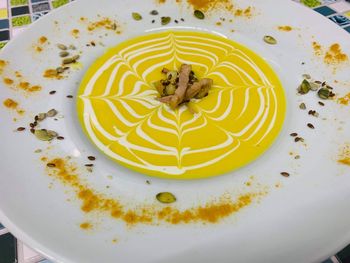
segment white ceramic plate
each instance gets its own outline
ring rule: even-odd
[[[35,95],[25,96],[1,83],[0,99],[14,98],[27,113],[20,117],[1,106],[1,131],[0,220],[20,239],[49,258],[59,262],[284,262],[319,262],[336,252],[350,242],[350,213],[348,202],[350,195],[350,167],[337,162],[339,153],[350,140],[350,123],[349,106],[342,106],[333,101],[326,101],[326,107],[320,107],[315,93],[302,96],[297,95],[296,89],[300,83],[302,74],[306,73],[333,86],[339,97],[350,92],[349,63],[337,67],[336,73],[315,54],[311,44],[315,40],[325,48],[337,42],[346,54],[350,55],[350,36],[327,19],[291,1],[252,1],[233,1],[236,7],[254,6],[253,18],[234,17],[231,24],[226,12],[211,12],[204,21],[195,19],[185,0],[181,5],[169,0],[166,4],[156,4],[152,1],[84,1],[80,0],[64,7],[41,19],[5,47],[0,58],[9,61],[1,77],[17,70],[31,83],[43,85],[43,90]],[[115,164],[96,150],[82,132],[76,116],[74,100],[65,98],[69,94],[75,94],[82,76],[91,63],[109,47],[129,38],[151,31],[168,29],[172,27],[211,31],[230,38],[245,45],[259,54],[273,67],[281,79],[287,95],[288,111],[283,130],[277,141],[260,159],[241,169],[226,175],[204,180],[184,181],[170,181],[146,177]],[[53,156],[72,156],[72,161],[83,166],[89,154],[97,157],[93,173],[82,171],[81,175],[92,188],[108,196],[122,200],[126,207],[141,204],[155,204],[154,197],[157,192],[170,191],[178,197],[175,207],[182,209],[200,204],[226,193],[234,196],[247,191],[267,191],[268,193],[250,205],[217,223],[176,225],[161,223],[157,225],[137,225],[131,228],[104,213],[86,214],[80,210],[81,203],[70,189],[47,175],[39,154],[33,152],[38,148],[45,149],[44,153]],[[55,43],[73,43],[81,52],[82,69],[73,71],[68,78],[59,81],[43,79],[42,72],[47,68],[59,64]],[[47,121],[47,128],[55,130],[66,138],[62,141],[54,140],[46,150],[48,144],[37,140],[28,132],[13,132],[18,126],[27,126],[36,113],[56,108],[64,118]],[[103,29],[90,32],[79,17],[86,17],[88,21],[99,20],[98,15],[118,20],[124,31],[119,35]],[[155,8],[162,14],[185,19],[182,23],[163,26],[151,23],[152,17],[147,13]],[[302,102],[321,113],[319,118],[311,117],[297,106]],[[50,41],[40,53],[34,51],[34,47],[43,34]],[[299,132],[305,139],[306,145],[296,144],[290,136],[291,132]],[[271,47],[262,41],[263,35],[273,35],[279,42]],[[85,221],[92,222],[94,228],[86,232],[78,226]],[[131,12],[141,12],[145,18],[140,22],[131,19]],[[295,29],[287,33],[276,29],[282,25],[290,25]],[[71,31],[74,27],[80,30],[79,38],[72,37]],[[220,26],[216,25],[220,16],[228,19]],[[279,174],[285,170],[292,175],[286,179]],[[85,46],[92,40],[98,43],[95,48]],[[314,130],[305,127],[310,121],[316,126]],[[294,154],[299,154],[302,158],[295,161]],[[55,95],[47,95],[52,90],[58,91]],[[253,186],[244,185],[250,180]],[[145,184],[150,179],[151,185]]]

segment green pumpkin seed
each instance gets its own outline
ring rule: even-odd
[[[80,57],[80,55],[74,55],[74,56],[67,58],[66,58],[62,60],[62,64],[68,64],[75,63]]]
[[[69,52],[65,51],[61,51],[59,54],[60,57],[67,57],[69,54]]]
[[[166,96],[167,95],[171,95],[175,94],[176,88],[174,85],[168,85],[165,89]]]
[[[265,36],[264,36],[263,40],[268,44],[273,45],[277,44],[277,41],[274,37],[267,35]]]
[[[36,116],[38,116],[38,121],[43,121],[46,117],[47,116],[46,113],[40,113]]]
[[[159,202],[167,204],[172,203],[176,201],[176,198],[172,193],[168,192],[161,192],[156,195],[156,198]]]
[[[44,141],[49,141],[55,138],[52,133],[45,129],[40,129],[42,130],[35,130],[34,135],[35,135],[37,139]]]
[[[138,13],[134,12],[132,14],[133,19],[137,21],[142,20],[142,16]]]
[[[171,81],[169,82],[171,83],[175,83],[176,79],[178,76],[178,72],[176,71],[170,71],[168,72],[167,73],[167,80]]]
[[[331,93],[329,89],[325,88],[321,88],[318,92],[318,96],[322,99],[326,99],[325,100],[329,98],[330,97],[330,93]]]
[[[66,46],[62,44],[57,44],[57,47],[62,50],[67,50],[67,46]]]
[[[313,91],[317,91],[320,87],[320,85],[313,82],[310,82],[310,89]]]
[[[304,79],[300,86],[299,85],[298,92],[301,94],[307,94],[311,89],[310,83],[305,79]]]
[[[153,10],[149,13],[152,15],[158,15],[159,14],[157,10]]]
[[[205,17],[205,16],[203,12],[199,10],[195,10],[194,12],[194,16],[199,19],[203,20]]]
[[[161,17],[161,23],[162,25],[166,25],[170,23],[171,22],[171,18],[169,17]]]
[[[62,64],[70,64],[75,62],[76,61],[72,58],[66,58],[62,60]]]
[[[301,103],[299,106],[300,109],[305,110],[306,108],[306,107],[305,103]]]
[[[58,112],[54,109],[52,109],[48,111],[46,115],[48,116],[46,117],[54,117]]]
[[[52,137],[54,138],[58,136],[58,133],[54,131],[50,130],[47,130],[47,134]]]

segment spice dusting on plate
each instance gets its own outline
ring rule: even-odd
[[[71,32],[71,34],[74,38],[78,38],[80,33],[81,32],[77,29],[73,29]]]
[[[44,78],[57,79],[58,79],[58,80],[63,78],[63,77],[59,71],[60,70],[54,69],[48,69],[44,71],[43,76]]]
[[[348,94],[342,97],[338,98],[337,102],[340,104],[345,105],[349,105],[350,103],[350,93],[348,93]]]
[[[16,109],[18,105],[19,104],[15,101],[9,98],[5,100],[4,99],[3,105],[8,108],[11,109]]]
[[[337,43],[332,44],[328,49],[329,50],[325,50],[319,43],[313,41],[312,45],[316,56],[322,56],[325,64],[334,66],[342,64],[349,61],[348,56],[347,54],[343,53],[343,52],[339,44]]]
[[[36,92],[41,90],[42,88],[41,86],[37,85],[32,86],[29,82],[20,82],[18,86],[18,88],[19,88],[25,91],[30,92]]]
[[[34,49],[38,52],[39,52],[43,51],[44,45],[48,43],[48,41],[47,37],[43,36],[42,36],[38,39],[37,44],[34,45]]]
[[[85,223],[81,223],[80,226],[81,229],[86,230],[92,229],[93,225],[92,224],[88,222],[83,222]]]
[[[16,81],[12,79],[7,77],[3,78],[3,82],[8,86],[16,90],[21,90],[26,92],[26,94],[31,93],[37,92],[41,90],[42,88],[41,86],[37,85],[33,85],[30,83],[24,80],[21,74],[20,74],[17,70],[15,74],[18,79],[17,81],[20,81],[17,83],[14,82]]]
[[[4,60],[0,60],[0,68],[2,68],[6,66],[7,64],[8,63]]]
[[[41,44],[45,44],[47,41],[48,40],[47,37],[43,36],[40,37],[38,42]]]
[[[87,27],[88,31],[94,31],[94,30],[103,28],[103,29],[115,31],[117,34],[121,34],[120,27],[117,23],[117,22],[107,17],[104,17],[97,21],[89,22]],[[84,21],[86,20],[81,20]]]
[[[7,77],[3,78],[3,82],[7,85],[12,85],[14,82],[14,80],[9,78],[5,78]]]
[[[250,18],[252,15],[252,9],[250,6],[244,9],[236,9],[234,13],[235,16],[238,17],[245,17]]]
[[[341,152],[338,158],[338,163],[346,165],[349,165],[350,167],[350,144],[346,144],[341,151]]]
[[[292,31],[294,29],[290,26],[286,25],[284,26],[278,26],[278,30],[288,32]]]
[[[23,114],[25,111],[21,109],[18,108],[19,104],[18,102],[10,98],[8,98],[3,101],[3,104],[6,108],[17,111],[18,114]]]
[[[348,56],[344,53],[342,51],[339,44],[338,43],[334,43],[336,44],[331,45],[327,51],[324,57],[324,62],[331,65],[338,64],[348,61]]]
[[[203,205],[190,208],[184,210],[180,210],[175,207],[155,205],[138,205],[134,208],[128,208],[122,205],[119,200],[110,198],[103,194],[97,192],[88,186],[80,180],[77,168],[74,164],[69,163],[67,159],[59,158],[50,160],[46,157],[40,158],[44,163],[49,176],[59,180],[63,184],[72,188],[78,199],[82,201],[81,209],[83,212],[88,213],[95,211],[108,213],[113,218],[123,221],[130,226],[138,224],[156,224],[162,222],[173,224],[206,223],[216,223],[225,218],[230,216],[253,203],[253,201],[266,194],[266,191],[255,193],[247,193],[239,195],[234,201],[226,195],[218,200],[211,201]],[[47,167],[47,163],[54,164],[52,167]]]
[[[314,50],[315,55],[319,56],[320,55],[322,54],[322,48],[320,44],[315,41],[312,43],[312,46]]]
[[[234,7],[230,0],[187,0],[188,4],[192,5],[195,9],[198,9],[203,11],[212,10],[218,8],[222,9],[223,8],[224,8],[229,11],[232,11]]]

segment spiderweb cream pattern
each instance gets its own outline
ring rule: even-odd
[[[276,133],[276,120],[278,116],[279,99],[275,92],[284,93],[276,88],[278,80],[273,79],[274,84],[242,47],[232,45],[229,40],[208,34],[175,31],[140,37],[139,39],[112,49],[95,64],[86,76],[80,89],[79,102],[83,112],[81,118],[85,130],[95,145],[113,159],[135,169],[152,175],[165,174],[169,177],[180,178],[185,175],[193,174],[207,176],[237,167],[231,161],[243,154],[249,154],[261,145],[271,133]],[[154,99],[159,95],[150,83],[161,78],[160,71],[163,67],[178,68],[183,63],[191,64],[197,75],[214,79],[214,85],[208,97],[200,101],[192,101],[189,106],[196,110],[196,114],[191,113],[185,104],[175,111]],[[230,166],[219,171],[214,167]]]

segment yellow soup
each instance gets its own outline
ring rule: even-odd
[[[93,143],[103,152],[118,163],[145,174],[164,178],[181,179],[193,179],[214,176],[242,167],[260,156],[273,142],[281,129],[285,115],[286,105],[284,91],[278,78],[269,65],[259,56],[245,47],[228,39],[213,34],[188,31],[167,31],[133,38],[110,49],[89,68],[80,86],[77,107],[79,118],[86,133]],[[162,68],[177,69],[184,63],[191,64],[194,72],[200,78],[211,78],[215,82],[208,96],[201,100],[195,100],[174,110],[155,99],[160,96],[152,84],[164,77],[161,73]]]

